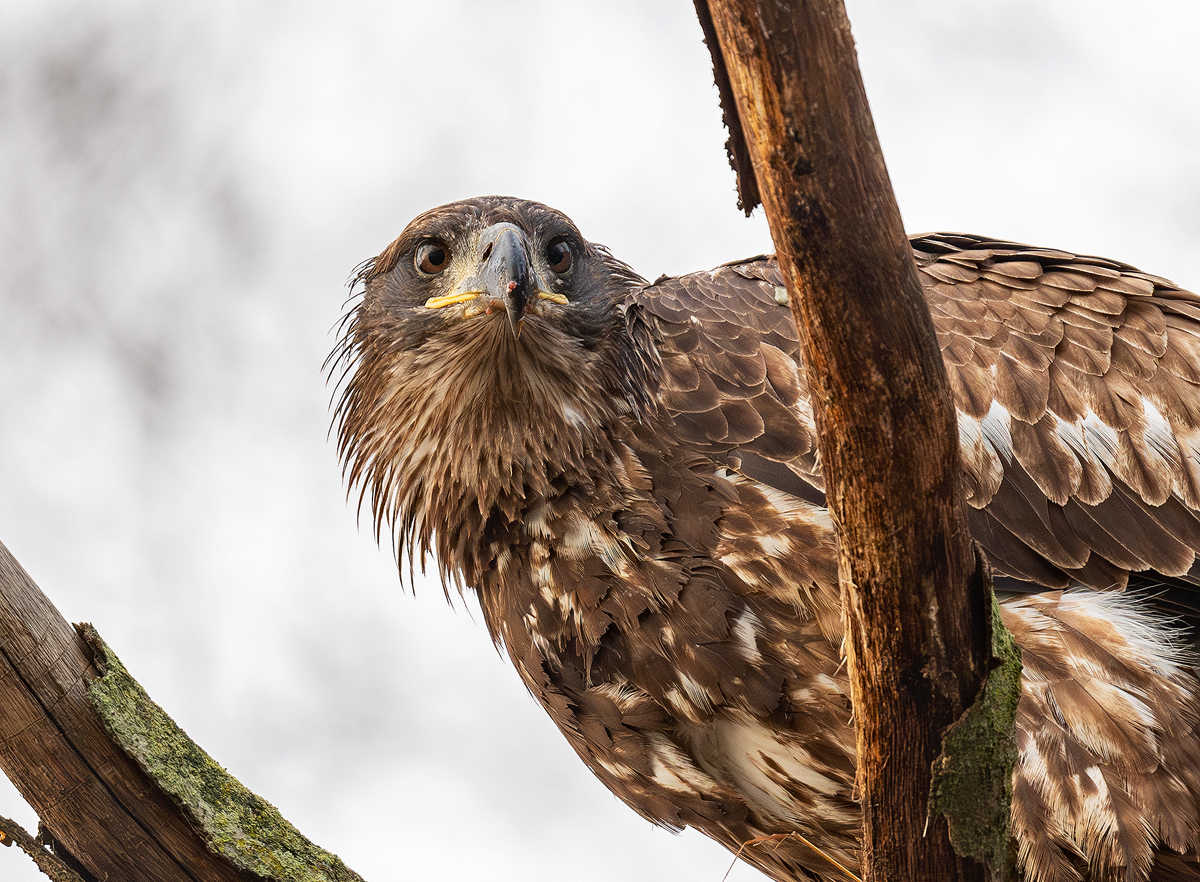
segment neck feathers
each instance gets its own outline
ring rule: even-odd
[[[653,361],[648,348],[634,341],[648,336],[628,326],[623,313],[614,311],[613,328],[589,347],[546,323],[528,320],[516,339],[501,315],[485,321],[461,321],[403,351],[374,345],[370,337],[351,327],[347,345],[356,362],[338,408],[340,453],[351,484],[361,486],[360,503],[369,495],[376,534],[389,522],[411,562],[433,551],[444,579],[477,584],[487,563],[477,556],[519,525],[528,509],[571,488],[610,485],[617,437],[624,422],[641,420],[650,408]]]

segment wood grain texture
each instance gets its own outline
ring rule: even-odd
[[[130,758],[112,742],[87,698],[87,685],[97,674],[86,644],[0,543],[0,765],[57,840],[97,878],[144,882],[245,882],[259,877],[240,871],[209,850],[181,812]]]
[[[872,122],[843,5],[837,0],[792,3],[709,0],[709,9],[798,326],[814,401],[831,511],[839,528],[847,658],[853,687],[864,826],[864,879],[981,879],[982,868],[953,854],[941,819],[927,824],[928,776],[944,730],[977,695],[988,659],[984,594],[970,547],[961,490],[957,431],[946,376]]]

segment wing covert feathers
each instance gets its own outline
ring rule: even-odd
[[[1018,712],[1019,764],[1014,776],[1013,828],[1026,878],[1040,882],[1075,880],[1200,880],[1197,864],[1200,780],[1196,684],[1191,658],[1169,623],[1146,611],[1145,598],[1119,595],[1139,571],[1168,585],[1180,609],[1190,608],[1200,575],[1200,296],[1119,262],[956,234],[913,237],[914,252],[958,410],[964,489],[970,508],[970,527],[1008,588],[1045,593],[1009,595],[1001,610],[1024,653],[1023,693]],[[823,505],[814,419],[782,279],[773,258],[762,257],[656,283],[634,294],[637,307],[648,313],[664,368],[662,398],[684,440],[762,484]]]
[[[1016,578],[1051,586],[1123,587],[1130,571],[1148,570],[1200,584],[1196,561],[1200,532],[1200,297],[1166,280],[1115,261],[959,234],[933,234],[911,240],[959,413],[964,488],[982,541],[997,569]],[[635,294],[637,303],[653,317],[664,368],[663,399],[685,438],[710,454],[731,456],[735,468],[745,452],[779,464],[818,491],[822,488],[813,416],[783,283],[773,258],[762,257],[661,281]]]

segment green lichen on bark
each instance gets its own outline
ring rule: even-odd
[[[157,704],[153,702],[89,624],[79,629],[93,650],[101,675],[90,683],[88,697],[113,739],[205,833],[210,850],[227,858],[238,867],[277,882],[362,882],[362,878],[344,865],[340,859],[315,845],[286,821],[275,808],[232,777],[185,734]]]
[[[991,670],[976,702],[945,732],[942,753],[933,764],[930,810],[947,816],[951,842],[957,853],[973,858],[986,866],[993,882],[1015,879],[1015,851],[1010,828],[1013,771],[1017,757],[1015,722],[1022,670],[1020,650],[999,617],[998,606],[993,595],[990,602],[992,627],[992,653],[998,664]]]

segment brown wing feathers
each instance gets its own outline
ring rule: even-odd
[[[1112,261],[944,233],[912,240],[957,405],[970,528],[999,572],[998,589],[1024,592],[1080,586],[1124,590],[1133,574],[1160,608],[1198,623],[1200,524],[1197,474],[1200,460],[1200,298],[1164,280]],[[1200,879],[1195,863],[1156,852],[1156,840],[1194,857],[1197,846],[1196,698],[1190,673],[1163,668],[1181,656],[1168,632],[1149,634],[1137,648],[1115,633],[1141,633],[1125,608],[1097,599],[1085,614],[1073,596],[1051,592],[1008,599],[1002,613],[1026,655],[1026,669],[1019,723],[1021,746],[1012,821],[1026,873],[1041,880],[1117,878]],[[781,278],[772,258],[760,258],[661,282],[634,296],[653,316],[666,371],[665,400],[685,441],[729,460],[747,476],[821,506],[824,502],[813,420]],[[761,426],[735,417],[748,403],[762,416]]]
[[[1114,261],[954,234],[914,237],[913,246],[960,414],[965,483],[974,530],[998,568],[1011,576],[1048,586],[1124,587],[1129,571],[1147,570],[1194,581],[1200,528],[1200,298],[1168,281]],[[687,439],[712,453],[747,452],[781,464],[820,489],[815,437],[795,336],[776,264],[764,257],[657,283],[638,294],[638,303],[657,317],[665,375],[665,399]],[[754,477],[774,483],[762,469]]]

